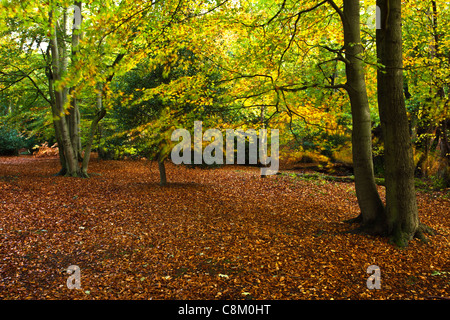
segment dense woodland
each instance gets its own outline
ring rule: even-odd
[[[51,294],[25,276],[13,290],[9,286],[15,268],[42,269],[47,274],[76,263],[67,261],[74,256],[86,264],[93,290],[85,290],[76,298],[90,298],[95,291],[99,298],[316,298],[337,296],[341,298],[420,298],[449,296],[448,272],[450,157],[450,4],[446,1],[390,0],[365,1],[343,0],[306,1],[302,0],[157,0],[21,1],[1,0],[0,7],[0,173],[2,255],[0,297],[68,297],[70,290]],[[227,129],[279,130],[280,173],[262,179],[255,167],[199,164],[175,166],[171,161],[172,131],[183,127],[193,134],[194,121],[202,121],[204,130],[212,127],[225,133]],[[341,257],[351,259],[363,254],[354,243],[385,256],[384,265],[392,275],[387,294],[361,293],[349,284],[357,276],[348,272],[347,283],[334,284],[336,289],[317,289],[314,277],[323,283],[325,274],[297,274],[300,262],[288,253],[296,246],[311,257],[328,246],[354,248]],[[413,259],[399,295],[393,285],[403,253],[437,259],[431,267]],[[105,269],[108,258],[124,268],[112,280],[127,284],[123,292],[110,282],[95,286],[96,269]],[[58,243],[71,221],[76,232],[70,241],[85,242],[83,249],[61,249]],[[322,262],[333,271],[341,263],[337,256]],[[38,216],[26,211],[20,223],[13,213],[37,207]],[[61,275],[43,279],[44,287],[57,284]],[[386,256],[387,251],[406,246],[412,251]],[[107,244],[105,237],[113,231],[124,237]],[[267,247],[271,256],[281,254],[284,259],[265,263]],[[112,220],[131,226],[107,231]],[[234,258],[224,257],[224,245],[227,241]],[[52,249],[37,245],[40,237],[46,238]],[[237,243],[249,250],[246,255],[235,251]],[[90,237],[77,238],[78,233],[93,229]],[[359,272],[375,261],[367,256]],[[10,252],[26,250],[21,261]],[[209,292],[206,277],[216,279]],[[410,292],[411,286],[420,283],[421,291]],[[167,269],[151,266],[151,258]],[[185,292],[193,284],[199,294]],[[126,268],[123,261],[132,261],[134,267]],[[165,257],[156,249],[166,246]],[[33,221],[43,221],[43,226],[33,226]],[[70,250],[61,255],[51,250]],[[313,197],[303,189],[316,190]],[[171,236],[160,234],[165,228]],[[156,213],[149,218],[144,211]]]

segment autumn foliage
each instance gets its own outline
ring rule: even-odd
[[[449,243],[450,131],[449,1],[387,0],[358,1],[348,0],[274,0],[192,1],[104,0],[0,1],[0,299],[448,299],[450,289]],[[188,136],[193,133],[194,157],[218,142],[228,130],[280,132],[271,138],[271,168],[279,149],[281,172],[262,179],[258,168],[207,162],[175,166],[173,133],[180,129]],[[369,290],[367,269],[373,265],[381,270],[381,289]],[[68,269],[81,271],[81,289],[67,287]],[[250,140],[237,147],[237,157],[254,149]],[[195,123],[203,123],[204,135],[197,144]],[[208,129],[217,133],[206,147]],[[266,165],[260,157],[265,148],[259,145],[259,165]],[[220,161],[218,146],[213,155]]]
[[[58,162],[58,158],[2,157],[0,163],[0,299],[427,299],[450,296],[450,266],[449,262],[450,228],[449,201],[435,193],[418,193],[419,218],[436,231],[430,242],[411,241],[408,247],[401,249],[389,243],[388,239],[348,233],[354,227],[342,222],[357,215],[358,209],[353,183],[335,182],[319,179],[303,179],[285,172],[261,180],[258,168],[231,166],[215,169],[203,169],[167,164],[169,183],[166,187],[160,187],[157,163],[146,161],[91,161],[91,179],[54,177]],[[381,270],[381,290],[369,290],[366,286],[369,265],[378,265]],[[81,289],[67,289],[67,269],[70,265],[79,265],[81,273]],[[380,194],[384,197],[384,187],[379,187]]]
[[[35,146],[34,149],[35,153],[34,154],[35,157],[51,157],[58,156],[58,148],[57,144],[55,144],[51,146],[48,145],[48,142],[46,142],[40,145]]]

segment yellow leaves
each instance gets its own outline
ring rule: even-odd
[[[163,71],[162,76],[165,80],[166,79],[169,77],[170,70],[170,66],[166,65],[165,64]]]

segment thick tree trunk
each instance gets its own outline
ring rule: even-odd
[[[414,166],[411,137],[403,92],[403,68],[402,47],[401,0],[377,0],[377,5],[381,11],[381,29],[377,30],[377,54],[379,62],[384,66],[378,70],[378,101],[381,125],[384,138],[385,158],[385,170],[387,230],[396,244],[404,246],[415,236],[419,229],[419,222],[414,181]]]
[[[58,113],[56,105],[56,100],[54,90],[53,76],[51,71],[52,70],[48,69],[47,76],[48,77],[49,93],[51,105],[51,109],[53,117],[53,124],[58,147],[59,157],[61,168],[59,172],[54,175],[59,176],[64,176],[67,172],[66,160],[64,153],[64,147],[62,142],[61,135],[60,123],[56,120],[56,116]]]
[[[78,161],[82,161],[81,150],[80,127],[80,113],[78,103],[78,99],[75,95],[76,88],[74,86],[68,90],[71,96],[71,108],[69,111],[69,122],[70,134],[72,145]],[[72,41],[71,45],[72,51],[71,59],[73,64],[78,64],[77,58],[78,48],[80,42],[81,36],[81,32],[77,28],[76,22],[76,18],[74,17],[72,32]],[[76,0],[75,4],[81,11],[82,3]]]
[[[69,127],[66,119],[64,107],[65,106],[64,91],[66,89],[58,89],[54,88],[54,101],[55,103],[53,115],[54,120],[58,123],[56,132],[59,136],[59,141],[62,143],[58,146],[63,149],[66,166],[66,175],[73,176],[77,176],[79,171],[78,162],[76,156],[73,151],[71,140],[70,141]],[[60,60],[60,48],[58,42],[58,32],[57,23],[53,18],[53,14],[52,10],[49,14],[49,20],[52,27],[52,33],[50,39],[50,47],[52,58],[51,64],[52,68],[51,77],[52,75],[52,85],[54,86],[56,81],[61,80],[61,75],[63,74],[65,62]]]
[[[78,104],[78,99],[75,97],[71,97],[71,107],[68,119],[70,135],[71,142],[73,147],[73,151],[76,155],[78,161],[82,161],[81,152],[81,142],[79,133],[80,129],[80,120]],[[71,88],[70,93],[73,94],[73,88]]]
[[[54,120],[55,134],[57,139],[59,150],[60,160],[62,168],[58,175],[75,176],[87,176],[87,165],[92,144],[92,137],[90,140],[86,149],[87,159],[83,162],[82,169],[77,162],[84,160],[81,156],[80,123],[80,115],[77,98],[73,95],[75,88],[56,88],[55,83],[62,79],[67,70],[68,60],[68,52],[65,41],[66,35],[67,15],[64,11],[62,26],[58,28],[58,20],[53,16],[54,12],[50,11],[49,16],[49,20],[52,27],[52,32],[49,40],[51,56],[51,70],[48,74],[51,100],[52,100],[52,111]],[[77,63],[77,51],[81,35],[76,29],[76,19],[74,19],[71,45],[72,47],[72,63]],[[100,112],[93,121],[94,132],[96,126],[105,113]],[[67,96],[70,91],[71,95],[70,108],[66,111]],[[75,2],[76,6],[81,9],[82,2]]]
[[[58,148],[59,157],[61,168],[61,170],[55,175],[59,176],[63,176],[66,175],[67,171],[67,164],[64,151],[64,147],[63,143],[61,139],[60,125],[58,121],[53,121]]]
[[[381,225],[374,221],[382,221],[384,214],[384,207],[377,190],[374,175],[372,151],[372,131],[370,111],[365,81],[365,73],[362,58],[363,49],[360,36],[360,8],[359,1],[349,0],[344,0],[344,7],[342,19],[344,32],[344,40],[346,64],[346,74],[347,80],[346,89],[349,95],[351,104],[353,131],[352,132],[352,139],[353,161],[356,193],[361,214],[357,221],[362,223],[364,229],[370,228],[372,232],[380,233],[381,229],[372,227]]]

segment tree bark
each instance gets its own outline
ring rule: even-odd
[[[161,186],[165,186],[167,183],[167,179],[165,165],[164,161],[165,159],[161,150],[163,149],[161,145],[160,151],[158,151],[158,152],[154,158],[158,163],[158,167],[160,175],[160,184]]]
[[[344,33],[344,40],[346,71],[347,83],[345,87],[350,99],[351,105],[353,130],[352,131],[352,143],[353,161],[356,193],[361,213],[360,217],[354,220],[362,223],[362,227],[376,233],[380,233],[379,224],[374,222],[384,218],[384,207],[378,192],[374,176],[372,148],[372,125],[369,105],[365,81],[365,73],[362,58],[363,48],[361,42],[360,31],[360,8],[359,1],[349,0],[344,0],[344,9],[341,15]],[[374,225],[378,228],[373,229]]]
[[[65,105],[65,96],[64,92],[65,88],[58,88],[58,86],[55,82],[61,80],[61,77],[64,72],[64,66],[66,62],[60,59],[60,46],[58,42],[58,33],[57,22],[53,16],[53,11],[49,11],[49,21],[52,28],[50,39],[50,44],[49,42],[52,57],[51,64],[51,75],[52,79],[51,83],[53,87],[50,89],[54,91],[54,105],[53,114],[54,122],[56,122],[55,131],[58,136],[59,134],[59,148],[63,148],[65,163],[66,161],[66,171],[65,175],[72,176],[77,176],[79,171],[78,162],[75,154],[74,154],[70,137],[69,128],[66,118],[64,107]]]
[[[46,73],[48,80],[48,84],[50,100],[51,108],[53,119],[53,124],[58,147],[59,157],[61,168],[59,172],[54,175],[59,176],[63,176],[67,173],[67,169],[65,157],[64,152],[64,147],[62,142],[61,135],[60,123],[56,120],[56,116],[58,113],[56,106],[56,100],[54,90],[53,75],[50,67],[46,68]],[[49,52],[47,52],[47,57],[50,57]]]
[[[419,232],[419,222],[414,181],[414,167],[412,143],[409,131],[409,126],[403,90],[403,67],[402,44],[401,9],[401,0],[377,0],[377,5],[381,11],[381,29],[377,30],[376,40],[377,46],[377,55],[379,62],[384,66],[377,71],[378,81],[378,100],[381,126],[384,139],[385,157],[386,214],[387,233],[392,236],[392,240],[399,246],[405,246]]]
[[[87,171],[90,158],[92,145],[96,129],[100,120],[106,115],[106,110],[102,108],[96,115],[91,124],[90,131],[89,139],[87,143],[85,148],[81,171],[82,177],[89,177]]]
[[[93,120],[92,120],[90,129],[89,138],[85,148],[83,160],[82,165],[82,177],[88,177],[87,171],[90,158],[91,151],[94,138],[95,132],[98,126],[98,124],[103,118],[106,114],[106,110],[103,106],[102,98],[103,96],[103,87],[101,83],[98,83],[97,86],[97,113]]]
[[[58,22],[54,17],[54,13],[51,9],[49,13],[49,20],[52,27],[52,32],[50,38],[51,66],[48,76],[52,106],[52,112],[54,120],[55,134],[57,139],[59,150],[60,160],[62,168],[58,175],[88,177],[87,173],[87,169],[90,156],[93,138],[98,122],[105,116],[106,111],[100,107],[98,113],[92,121],[90,135],[85,152],[85,158],[81,158],[80,119],[80,115],[77,98],[72,96],[69,110],[65,110],[68,92],[74,93],[75,88],[59,87],[57,82],[61,80],[67,69],[68,61],[67,49],[64,42],[67,19],[67,15],[65,11],[63,21],[63,27],[58,29]],[[76,20],[74,17],[71,47],[72,45],[72,63],[77,63],[77,53],[81,35],[76,29]],[[82,3],[78,1],[74,3],[80,10]],[[80,159],[82,163],[81,169],[78,163]]]
[[[166,172],[165,167],[164,160],[159,160],[158,158],[158,166],[160,174],[160,184],[161,186],[165,186],[167,183]]]
[[[78,103],[78,99],[75,95],[76,87],[71,87],[69,91],[71,98],[71,107],[69,111],[69,122],[70,134],[72,145],[78,161],[82,161],[81,150],[80,127],[80,113]],[[77,59],[78,47],[80,42],[81,36],[81,32],[77,29],[75,17],[74,18],[72,33],[72,40],[71,44],[72,52],[71,59],[73,64],[78,63]],[[76,0],[75,4],[81,11],[82,7],[82,3]]]

